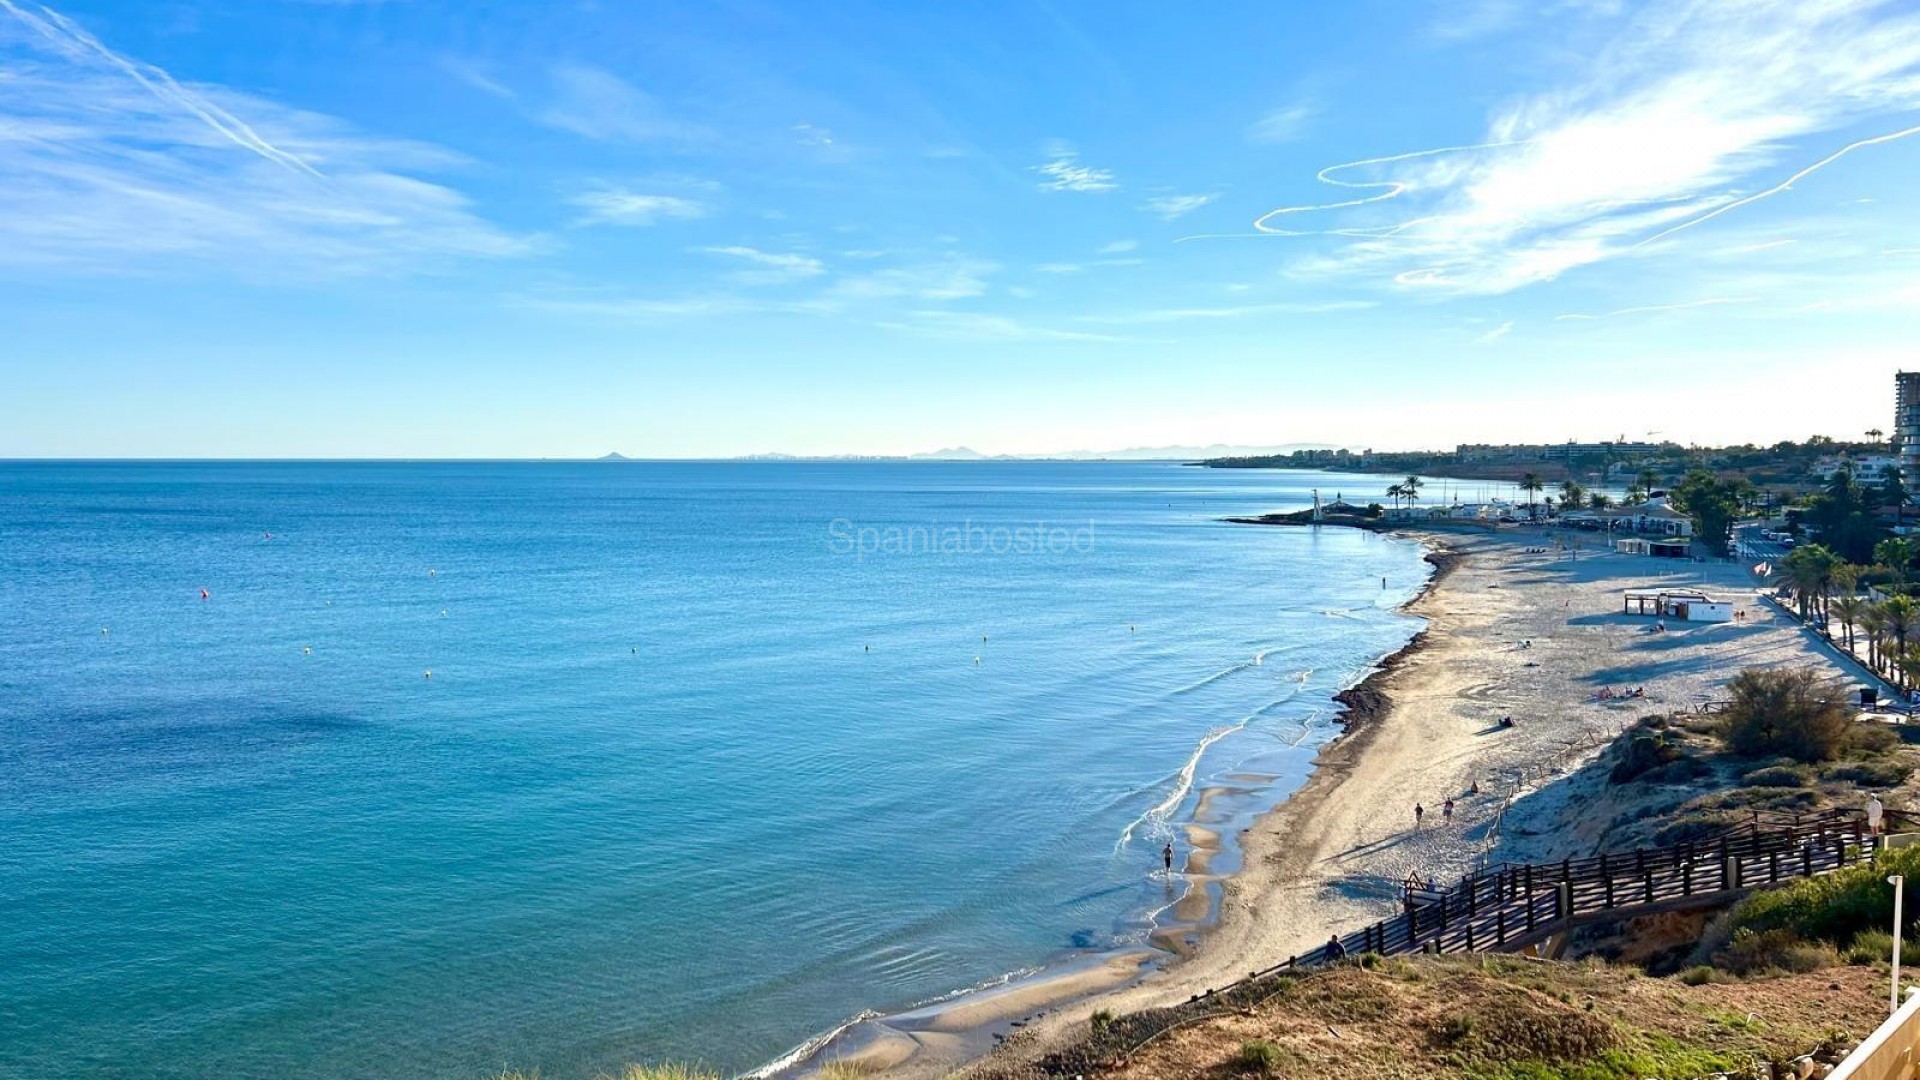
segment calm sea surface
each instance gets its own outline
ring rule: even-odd
[[[1154,876],[1158,849],[1212,777],[1256,773],[1278,777],[1264,803],[1296,785],[1330,726],[1330,696],[1416,628],[1394,610],[1427,576],[1415,547],[1352,531],[1236,528],[1220,516],[1306,505],[1311,487],[1371,493],[1385,478],[1202,470],[1155,464],[0,463],[0,1078],[234,1080],[483,1078],[510,1066],[565,1080],[630,1061],[690,1058],[727,1071],[752,1068],[862,1010],[900,1008],[1070,954],[1140,939],[1172,887]]]

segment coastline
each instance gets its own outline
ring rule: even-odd
[[[1381,656],[1352,684],[1330,696],[1338,711],[1331,720],[1340,730],[1317,749],[1300,786],[1254,812],[1251,821],[1237,831],[1239,866],[1222,873],[1212,863],[1223,847],[1222,831],[1207,820],[1209,803],[1234,789],[1219,785],[1198,789],[1193,818],[1179,825],[1189,844],[1181,874],[1188,886],[1178,899],[1156,914],[1148,945],[1096,951],[1051,960],[1032,973],[1000,979],[900,1013],[864,1015],[809,1041],[747,1076],[772,1080],[811,1076],[824,1062],[842,1061],[889,1080],[928,1080],[988,1061],[1002,1048],[1045,1037],[1063,1018],[1119,1003],[1164,980],[1196,985],[1195,965],[1222,952],[1212,941],[1227,927],[1241,880],[1270,856],[1251,841],[1269,829],[1268,822],[1294,804],[1313,799],[1328,769],[1358,758],[1391,705],[1381,688],[1399,669],[1429,645],[1429,626],[1420,626],[1397,648]],[[1371,528],[1423,546],[1423,561],[1433,568],[1416,593],[1395,607],[1396,613],[1419,617],[1418,609],[1467,558],[1440,534]],[[1232,524],[1296,524],[1292,522],[1228,518]],[[1368,528],[1356,523],[1326,522],[1329,526]]]
[[[1424,590],[1401,608],[1428,625],[1342,694],[1344,733],[1321,747],[1306,782],[1239,835],[1245,866],[1223,882],[1219,916],[1189,954],[1125,988],[1062,1004],[1010,1036],[1002,1049],[957,1073],[973,1080],[1022,1080],[1043,1074],[1032,1065],[1050,1052],[1070,1048],[1095,1010],[1121,1014],[1180,1004],[1389,914],[1408,872],[1449,880],[1488,860],[1551,861],[1597,842],[1585,807],[1594,792],[1572,790],[1583,766],[1644,712],[1685,710],[1724,692],[1724,681],[1743,667],[1831,663],[1793,626],[1753,602],[1755,587],[1743,569],[1725,564],[1673,564],[1605,551],[1562,550],[1536,528],[1445,530],[1428,528],[1382,530],[1426,545],[1435,571]],[[1689,624],[1650,636],[1647,621],[1620,612],[1620,590],[1654,584],[1714,589],[1750,609],[1740,624]],[[1598,689],[1645,686],[1645,697],[1598,697]],[[1416,801],[1435,812],[1451,799],[1455,812],[1415,821]]]

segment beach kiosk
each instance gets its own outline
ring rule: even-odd
[[[1681,590],[1629,589],[1625,595],[1623,613],[1695,622],[1724,623],[1733,621],[1733,604],[1697,591]]]
[[[1690,542],[1683,540],[1649,540],[1648,545],[1649,553],[1652,557],[1686,559],[1690,557]]]

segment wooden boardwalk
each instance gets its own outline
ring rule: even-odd
[[[1885,840],[1868,832],[1862,812],[1837,811],[1806,817],[1759,816],[1704,842],[1607,854],[1549,864],[1499,864],[1471,874],[1445,890],[1408,890],[1401,913],[1340,938],[1347,955],[1433,952],[1518,951],[1583,924],[1723,903],[1752,889],[1824,873],[1872,859]],[[1250,976],[1255,979],[1328,962],[1326,946]],[[1885,827],[1909,828],[1906,816],[1889,810]]]

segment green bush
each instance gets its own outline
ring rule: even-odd
[[[1887,757],[1877,759],[1845,762],[1827,767],[1824,771],[1824,778],[1830,781],[1849,783],[1865,788],[1883,789],[1896,787],[1904,783],[1913,771],[1913,766],[1907,761],[1899,758]]]
[[[1765,788],[1803,788],[1809,785],[1810,778],[1804,767],[1785,765],[1775,765],[1754,770],[1743,775],[1742,782],[1749,786]]]
[[[1268,1073],[1278,1068],[1283,1061],[1284,1051],[1278,1045],[1262,1040],[1250,1040],[1242,1044],[1234,1060],[1234,1064],[1242,1071],[1257,1073]]]
[[[1831,761],[1846,751],[1854,721],[1841,685],[1810,667],[1783,669],[1745,669],[1728,682],[1730,702],[1722,717],[1722,737],[1731,753],[1747,757],[1785,756],[1801,762]]]
[[[1729,981],[1727,975],[1719,970],[1709,965],[1699,965],[1682,972],[1679,976],[1679,980],[1683,983],[1690,986],[1698,986]]]
[[[1788,885],[1752,895],[1736,906],[1728,916],[1735,933],[1748,929],[1758,934],[1782,929],[1805,940],[1836,945],[1853,941],[1860,933],[1883,929],[1892,915],[1893,888],[1885,879],[1890,875],[1903,875],[1920,885],[1920,846],[1880,853],[1871,863],[1850,867],[1822,877],[1799,880]],[[1911,928],[1920,912],[1920,900],[1909,896],[1902,920]]]
[[[1891,961],[1893,944],[1892,935],[1885,930],[1867,930],[1854,935],[1846,951],[1846,957],[1849,963],[1863,965]]]
[[[1111,1026],[1115,1018],[1113,1013],[1106,1009],[1101,1009],[1092,1014],[1090,1018],[1090,1026],[1093,1032],[1099,1033]]]

